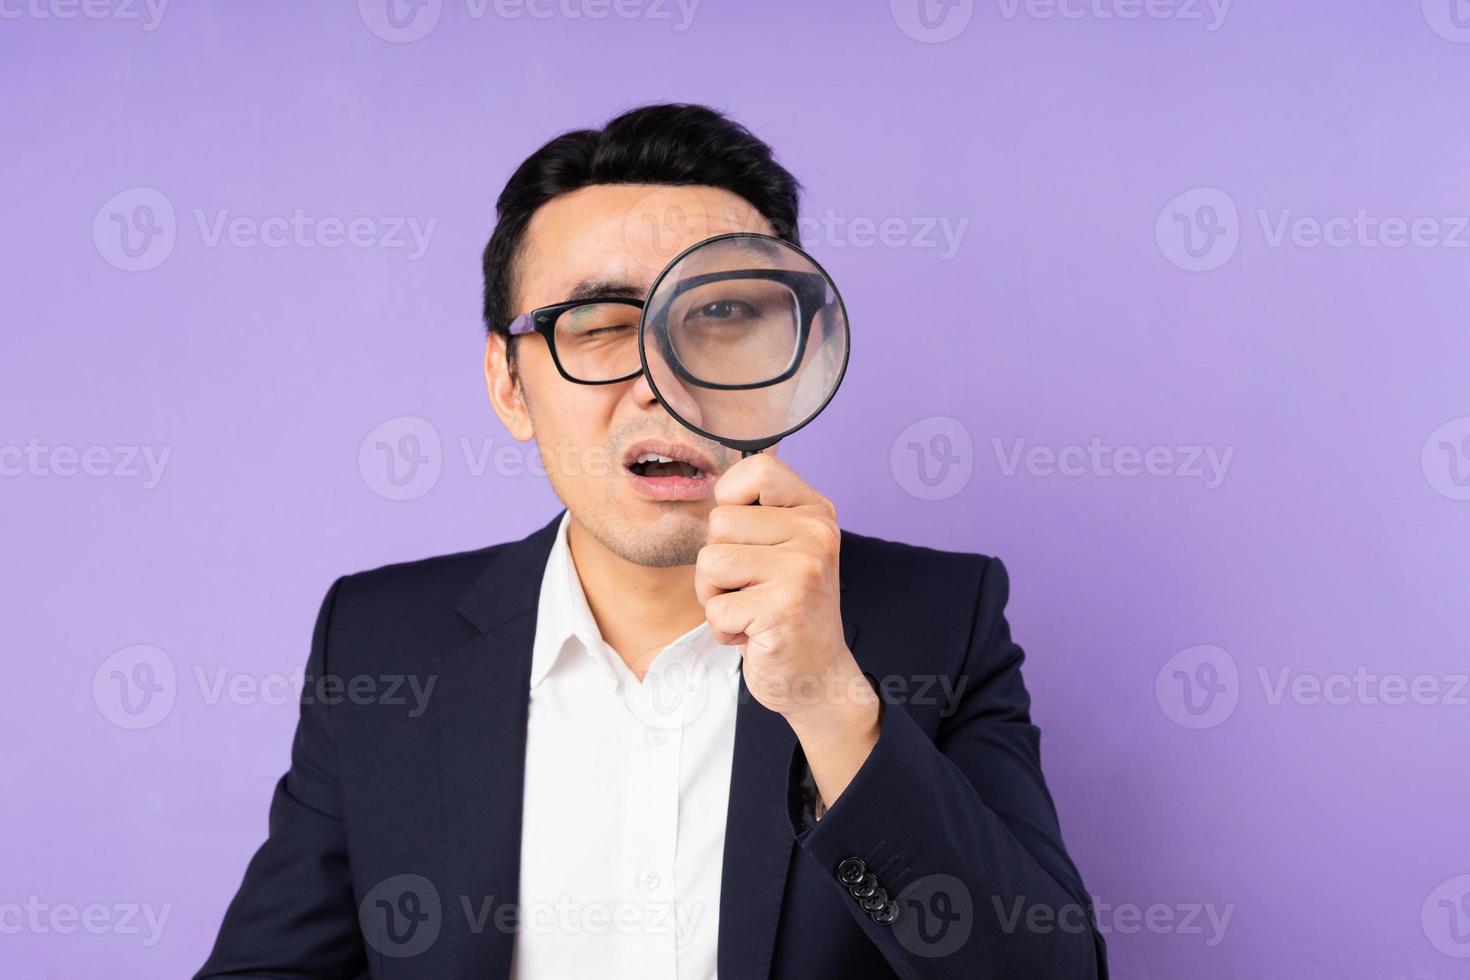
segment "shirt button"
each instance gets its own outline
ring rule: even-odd
[[[653,746],[660,746],[665,744],[668,738],[668,734],[665,730],[653,727],[648,727],[645,732],[646,741]]]
[[[657,873],[653,871],[644,871],[640,876],[639,881],[642,888],[646,891],[653,891],[657,889],[661,883],[661,876]]]

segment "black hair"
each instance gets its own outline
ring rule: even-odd
[[[496,201],[497,223],[482,255],[484,285],[483,315],[487,331],[504,335],[515,312],[511,305],[518,255],[527,227],[536,210],[555,197],[589,186],[607,184],[691,185],[717,187],[734,193],[750,203],[776,230],[778,237],[799,246],[797,224],[801,184],[775,160],[771,148],[743,126],[718,111],[702,105],[672,103],[649,105],[629,110],[610,120],[601,130],[571,130],[552,139],[527,158],[514,172]]]

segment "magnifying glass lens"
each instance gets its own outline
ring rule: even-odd
[[[652,389],[666,409],[682,424],[733,448],[757,452],[807,423],[823,409],[839,385],[848,358],[849,332],[845,310],[833,284],[818,264],[798,248],[773,237],[750,233],[715,237],[686,250],[664,270],[651,291],[640,322],[640,351]]]

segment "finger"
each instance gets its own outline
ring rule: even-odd
[[[727,592],[714,597],[703,607],[715,642],[725,645],[743,645],[749,640],[745,630],[755,621],[752,598],[749,594],[741,592]]]
[[[790,508],[749,505],[717,505],[710,510],[707,538],[709,543],[730,543],[760,545],[778,545],[797,539],[806,529],[804,516],[801,511]]]
[[[706,605],[711,598],[726,592],[743,589],[760,583],[772,577],[775,563],[781,560],[780,552],[771,546],[725,543],[705,545],[700,551],[695,562],[695,582],[696,594],[700,602]]]
[[[826,502],[824,498],[797,475],[794,470],[777,456],[761,453],[744,458],[733,465],[715,482],[714,495],[716,504],[760,504],[765,506],[790,507],[811,503]]]

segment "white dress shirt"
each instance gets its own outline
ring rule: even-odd
[[[739,647],[715,643],[706,622],[659,651],[641,683],[603,639],[590,610],[567,543],[568,512],[559,525],[541,584],[531,666],[519,891],[520,922],[511,967],[512,980],[566,980],[583,977],[635,980],[705,980],[716,977],[719,899],[740,670]]]

